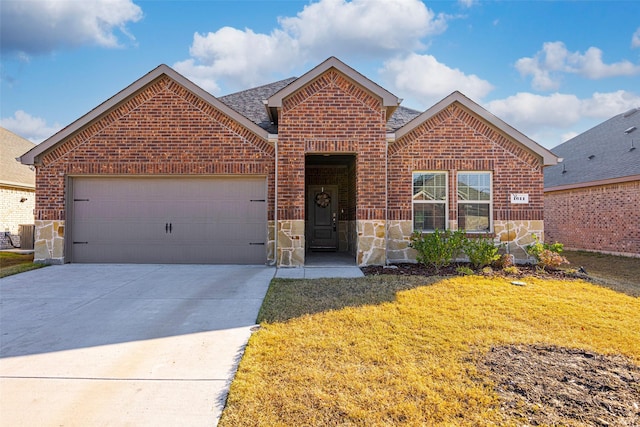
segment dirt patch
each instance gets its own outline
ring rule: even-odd
[[[501,408],[506,414],[519,420],[528,426],[547,425],[580,426],[640,426],[640,367],[621,356],[607,356],[584,350],[540,345],[511,345],[492,348],[479,362],[480,371],[486,374],[495,383],[501,402]]]

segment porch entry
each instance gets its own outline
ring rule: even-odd
[[[324,154],[306,154],[305,165],[305,250],[307,256],[322,257],[326,258],[332,254],[350,258],[355,262],[357,246],[357,239],[355,215],[356,209],[356,156],[352,154]]]

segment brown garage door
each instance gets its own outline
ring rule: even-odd
[[[213,263],[258,264],[265,263],[267,226],[266,182],[264,177],[152,178],[121,178],[83,177],[71,179],[72,197],[70,201],[71,224],[69,248],[72,262],[141,263]]]

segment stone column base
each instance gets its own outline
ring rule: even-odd
[[[60,264],[64,263],[64,233],[65,221],[41,220],[35,220],[34,262],[49,264]]]
[[[385,220],[357,220],[357,260],[358,266],[377,265],[385,265],[386,261]]]
[[[279,220],[277,237],[278,241],[277,248],[277,267],[299,267],[304,266],[305,254],[305,220]]]

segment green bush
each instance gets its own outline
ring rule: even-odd
[[[460,255],[465,239],[464,232],[460,230],[456,231],[447,230],[440,231],[436,229],[433,233],[422,233],[419,231],[415,231],[412,236],[409,246],[418,252],[416,258],[418,262],[428,266],[432,266],[438,273],[441,268],[449,265],[454,259]]]
[[[569,261],[564,257],[559,254],[563,251],[563,244],[556,242],[552,244],[540,242],[540,241],[536,235],[533,235],[535,242],[527,246],[526,250],[529,255],[535,258],[537,262],[543,269],[550,268],[556,268],[563,264],[569,264]]]
[[[463,247],[463,251],[475,269],[479,269],[489,265],[501,258],[501,254],[498,254],[499,248],[492,239],[479,237],[481,238],[475,238],[465,239]]]

